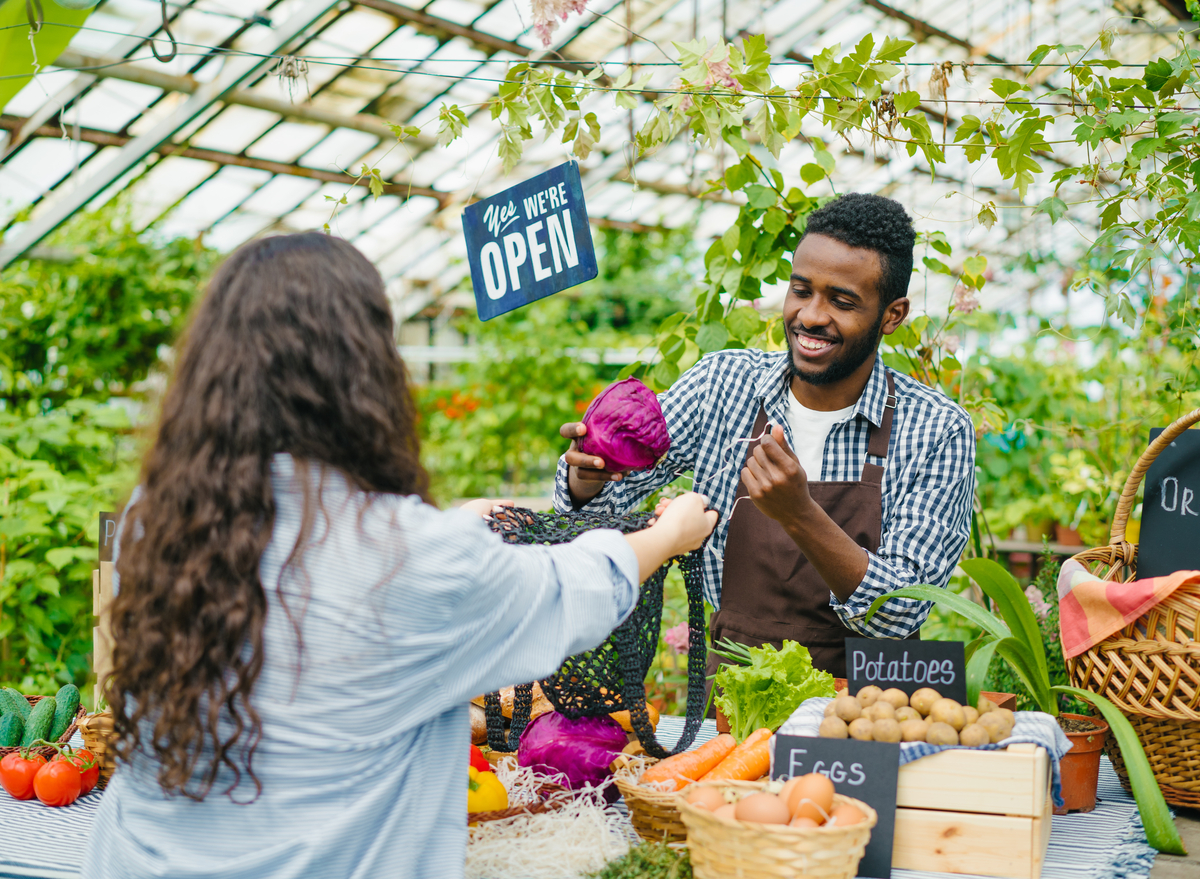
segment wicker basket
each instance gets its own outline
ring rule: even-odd
[[[539,800],[536,802],[513,807],[507,809],[481,812],[467,812],[467,821],[469,825],[492,821],[500,820],[526,814],[531,815],[562,809],[569,801],[569,797],[555,796],[569,790],[561,785],[548,782],[542,784],[538,792]]]
[[[108,711],[86,716],[78,723],[87,749],[99,761],[100,777],[97,787],[102,789],[106,787],[116,767],[116,758],[112,714]]]
[[[85,715],[85,711],[81,706],[74,719],[57,741],[58,745],[68,743],[75,732],[78,724]],[[47,747],[31,749],[34,753],[42,755],[48,760],[55,756],[56,752],[53,748]],[[25,695],[32,708],[46,696],[39,695]],[[0,747],[0,759],[15,751],[20,750],[19,746],[12,747]]]
[[[868,804],[835,793],[834,805],[852,804],[867,816],[865,821],[846,827],[822,827],[807,829],[725,820],[704,809],[691,805],[679,797],[679,808],[688,833],[687,844],[694,874],[699,879],[757,879],[761,877],[804,877],[808,879],[854,879],[878,815]],[[743,796],[761,790],[767,783],[761,782],[699,782],[723,790],[732,787],[744,790]]]
[[[1108,697],[1127,716],[1138,735],[1166,800],[1176,806],[1200,807],[1200,642],[1197,638],[1200,609],[1200,586],[1184,585],[1137,620],[1066,663],[1074,685]],[[1074,557],[1095,574],[1110,582],[1129,582],[1136,577],[1137,546],[1125,540],[1126,526],[1141,482],[1157,455],[1185,430],[1200,420],[1200,408],[1175,421],[1144,451],[1128,477],[1116,510],[1108,545],[1079,553]],[[1110,731],[1105,747],[1126,790],[1130,787],[1124,763]]]
[[[651,757],[637,763],[621,755],[614,762],[614,780],[625,801],[631,822],[640,838],[652,842],[674,842],[686,839],[687,830],[682,821],[677,803],[679,794],[674,791],[660,791],[637,784],[641,769],[638,763],[647,768],[658,761]]]

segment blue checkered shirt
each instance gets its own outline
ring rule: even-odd
[[[902,638],[917,630],[927,617],[932,603],[902,598],[891,599],[867,624],[863,618],[875,597],[913,583],[945,587],[968,539],[974,488],[975,437],[971,419],[962,408],[937,391],[905,375],[893,372],[897,401],[888,458],[871,460],[886,467],[882,483],[882,535],[878,553],[869,554],[867,574],[845,603],[830,594],[830,604],[846,626],[869,637]],[[602,513],[627,513],[652,492],[691,470],[698,490],[723,514],[705,555],[704,596],[715,608],[720,606],[723,549],[747,444],[733,441],[751,436],[760,402],[771,424],[782,424],[790,446],[793,440],[785,413],[789,389],[786,379],[788,353],[749,349],[720,351],[704,357],[659,398],[671,438],[670,452],[655,468],[628,474],[621,482],[610,483],[582,509]],[[867,454],[869,429],[882,420],[887,395],[885,368],[878,354],[872,374],[850,417],[832,427],[824,448],[821,481],[859,481]],[[565,460],[558,461],[554,502],[560,512],[572,509]]]

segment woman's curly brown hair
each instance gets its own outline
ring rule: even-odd
[[[142,467],[140,492],[126,514],[118,558],[119,591],[112,605],[113,670],[107,686],[122,759],[147,748],[157,762],[162,790],[203,800],[224,764],[233,772],[232,794],[244,769],[261,792],[251,761],[263,728],[250,698],[263,664],[263,631],[267,603],[258,565],[272,535],[275,513],[270,471],[275,454],[290,453],[300,471],[312,467],[336,469],[361,491],[427,495],[428,477],[419,461],[415,411],[404,366],[395,347],[393,320],[379,273],[351,244],[318,232],[259,239],[236,250],[216,272],[193,318],[165,399],[157,434]],[[313,499],[305,496],[304,528],[289,561],[295,564],[311,531]],[[232,734],[219,735],[221,716],[232,721]]]

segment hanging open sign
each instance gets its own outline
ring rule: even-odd
[[[484,321],[598,276],[598,271],[577,163],[568,162],[467,207],[462,216],[478,316]]]

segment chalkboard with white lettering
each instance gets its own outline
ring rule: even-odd
[[[783,735],[776,735],[771,778],[784,779],[816,772],[824,775],[831,780],[837,793],[863,801],[878,812],[878,823],[872,831],[865,855],[858,868],[858,876],[874,879],[889,879],[891,870],[900,750],[899,744]]]
[[[478,315],[484,321],[596,277],[598,272],[578,166],[570,161],[465,208],[462,218]]]
[[[875,685],[883,689],[897,688],[909,695],[925,687],[933,688],[942,696],[964,703],[966,698],[964,647],[963,642],[845,638],[848,688],[853,696],[864,686]]]
[[[1165,448],[1152,463],[1146,476],[1137,562],[1137,577],[1162,576],[1176,571],[1200,569],[1200,430],[1186,430]],[[1162,433],[1161,427],[1150,431],[1151,443]]]
[[[116,531],[119,518],[117,513],[101,511],[99,515],[99,523],[98,546],[99,561],[113,562],[113,550],[115,543]]]

